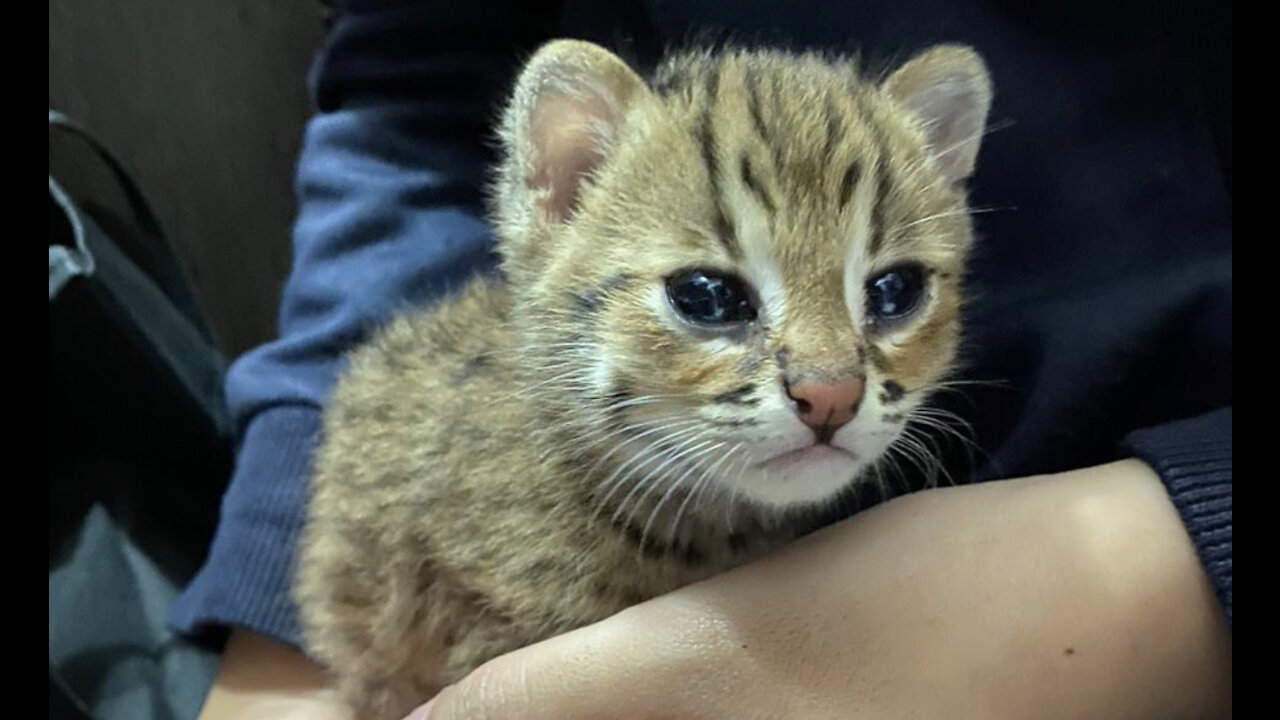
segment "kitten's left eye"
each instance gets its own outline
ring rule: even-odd
[[[882,321],[902,318],[916,309],[924,293],[925,275],[921,266],[908,264],[891,269],[871,279],[867,284],[867,308],[873,319]]]
[[[735,276],[707,271],[696,270],[672,276],[667,282],[667,291],[673,306],[685,319],[699,324],[718,325],[753,321],[758,315],[745,283]]]

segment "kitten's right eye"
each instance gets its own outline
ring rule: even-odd
[[[695,270],[671,277],[667,281],[667,291],[673,306],[680,315],[691,322],[707,325],[720,325],[753,321],[757,317],[757,312],[745,283],[735,276],[708,271]]]
[[[902,319],[916,309],[924,292],[925,274],[920,266],[913,264],[906,264],[887,271],[867,282],[867,307],[874,320],[881,322]]]

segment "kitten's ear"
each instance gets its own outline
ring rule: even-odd
[[[599,165],[612,148],[627,108],[648,89],[642,79],[617,56],[594,44],[573,40],[557,40],[544,45],[530,60],[520,75],[503,127],[507,154],[504,203],[513,201],[526,212],[548,215],[553,222],[562,222],[573,214],[582,183]]]
[[[882,89],[900,103],[920,121],[925,132],[929,149],[943,175],[953,182],[969,178],[973,173],[992,98],[992,88],[986,65],[978,54],[967,46],[939,45],[924,51],[899,68],[884,81]]]

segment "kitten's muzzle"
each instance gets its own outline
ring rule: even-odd
[[[796,413],[804,423],[813,429],[819,443],[829,443],[836,431],[854,418],[859,407],[865,390],[865,382],[861,377],[834,383],[806,379],[784,388],[794,403]]]

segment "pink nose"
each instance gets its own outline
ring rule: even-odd
[[[795,401],[797,413],[803,422],[813,428],[822,442],[827,442],[837,429],[852,420],[855,415],[864,391],[864,382],[861,378],[837,383],[827,383],[809,380],[804,380],[788,388],[788,394]]]

